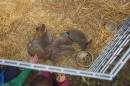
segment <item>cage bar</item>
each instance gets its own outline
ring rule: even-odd
[[[110,74],[112,74],[114,78],[116,76],[119,71],[120,71],[123,66],[128,60],[130,57],[130,46],[128,50],[127,48],[127,50],[120,60],[119,61],[114,67],[111,71]]]
[[[110,42],[108,44],[104,50],[97,58],[89,68],[87,71],[80,70],[67,68],[62,67],[48,66],[50,65],[37,64],[26,62],[12,60],[4,59],[0,59],[0,64],[5,65],[16,66],[18,67],[31,69],[38,70],[54,72],[62,73],[67,74],[82,76],[87,77],[100,79],[107,80],[112,80],[117,74],[121,69],[126,62],[127,62],[130,57],[130,43],[129,45],[130,41],[130,18],[129,18],[119,27],[117,32]],[[114,62],[116,63],[112,69],[111,69],[109,73],[106,73],[106,72],[115,60],[120,54],[121,58],[119,58],[118,62]],[[127,45],[127,49],[126,51],[122,53],[122,51]]]
[[[106,63],[109,58],[111,54],[112,55],[115,49],[116,44],[120,42],[121,43],[123,41],[119,40],[119,42],[114,43],[116,42],[112,43],[114,41],[112,40],[106,48],[99,57],[98,59],[97,57],[97,61],[96,59],[95,64],[93,64],[89,70],[93,71],[91,70],[94,69],[96,73],[95,67],[96,69],[100,69],[96,67],[99,66],[97,67],[101,66],[100,67],[105,64],[105,61]],[[112,46],[112,49],[111,46],[113,44],[115,44],[115,46]],[[98,66],[93,66],[96,65]],[[129,30],[128,28],[127,30]],[[126,37],[125,35],[124,37]],[[101,62],[102,60],[102,64]],[[126,33],[126,32],[125,31],[125,33]],[[118,35],[118,37],[119,37],[119,36]],[[123,37],[123,36],[122,35],[122,37]],[[108,50],[109,49],[111,50]],[[108,57],[107,58],[107,56],[108,56]]]
[[[120,51],[123,49],[123,45],[124,46],[129,42],[129,38],[130,34],[129,36],[130,30],[130,18],[126,20],[124,24],[119,27],[119,31],[117,32],[113,38],[109,43],[102,53],[101,53],[90,67],[88,70],[88,71],[95,72],[100,72],[98,71],[103,72],[101,71],[105,72],[108,66],[110,66],[110,61],[114,61],[113,57],[114,57],[116,58],[118,54],[119,56]]]
[[[18,67],[31,69],[45,71],[55,72],[67,74],[75,75],[87,77],[94,78],[103,79],[108,80],[112,80],[112,75],[108,74],[97,73],[93,72],[84,71],[73,69],[58,67],[53,66],[38,64],[30,63],[26,62],[18,61],[3,59],[0,59],[0,64],[4,65],[17,66]]]

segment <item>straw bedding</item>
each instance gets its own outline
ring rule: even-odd
[[[114,21],[118,26],[123,23],[123,21],[129,17],[130,13],[130,1],[128,0],[0,0],[0,57],[6,59],[16,60],[21,61],[25,61],[25,62],[29,61],[30,57],[27,52],[27,48],[26,47],[29,41],[34,38],[38,36],[35,29],[38,25],[45,24],[47,25],[49,31],[52,33],[53,39],[56,37],[61,35],[66,31],[72,28],[76,28],[79,30],[83,31],[89,39],[92,39],[92,43],[88,46],[87,51],[91,52],[93,56],[93,60],[95,60],[98,55],[100,54],[116,32],[110,32],[105,30],[104,28],[104,24],[110,21]],[[76,54],[81,50],[80,46],[76,43],[72,43],[75,49],[76,50],[74,54],[69,55],[61,62],[57,63],[53,63],[50,61],[44,61],[40,59],[39,58],[38,64],[44,64],[56,66],[61,66],[83,70],[87,70],[87,68],[83,68],[78,65],[75,58]],[[54,5],[58,5],[60,7],[54,7]]]

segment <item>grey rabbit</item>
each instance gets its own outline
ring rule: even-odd
[[[66,57],[66,55],[73,53],[75,51],[73,47],[72,46],[72,39],[71,41],[68,37],[68,34],[64,33],[66,34],[62,34],[64,35],[58,37],[53,40],[52,44],[45,48],[46,50],[51,51],[52,51],[51,57],[50,58],[52,62],[58,62],[62,60]]]
[[[48,31],[46,26],[44,25],[46,24],[42,24],[42,26],[37,27],[36,30],[38,34],[38,38],[37,39],[39,40],[39,44],[44,48],[52,43],[52,36],[50,32]]]
[[[63,60],[68,54],[71,54],[75,51],[73,47],[71,46],[73,45],[62,45],[52,51],[51,58],[50,58],[52,62],[59,62]]]
[[[70,29],[72,30],[69,30],[66,32],[71,40],[75,42],[76,42],[81,46],[82,50],[86,50],[87,45],[91,43],[92,41],[93,40],[87,41],[87,38],[85,34],[79,30],[75,29]]]
[[[44,60],[47,60],[48,58],[51,54],[51,52],[46,51],[43,49],[52,43],[52,37],[50,32],[46,30],[48,29],[47,28],[43,23],[42,26],[37,27],[36,30],[38,34],[38,37],[29,42],[29,44],[27,46],[28,54],[32,56],[34,56],[36,53],[38,56],[38,57]]]

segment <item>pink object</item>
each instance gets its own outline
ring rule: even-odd
[[[53,75],[54,74],[52,74],[48,72],[44,71],[40,74],[42,75],[49,79],[51,79]]]

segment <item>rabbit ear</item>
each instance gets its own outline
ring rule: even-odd
[[[45,24],[42,24],[42,28],[45,28]]]
[[[42,24],[42,26],[41,31],[45,32],[46,29],[45,24]]]
[[[42,24],[42,25],[36,28],[36,30],[39,36],[41,36],[45,34],[46,30],[45,24]]]
[[[90,44],[92,41],[91,39],[90,41],[86,42],[86,45]]]
[[[41,24],[43,25],[38,27],[36,29],[37,33],[38,31],[45,32],[46,30],[45,24]]]
[[[88,43],[89,45],[92,41],[91,39],[89,42],[88,40],[85,44],[85,47],[82,49],[83,51],[86,50]]]
[[[37,27],[36,29],[37,33],[40,29],[40,27]]]

